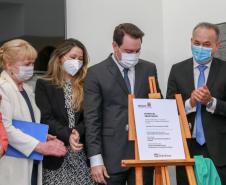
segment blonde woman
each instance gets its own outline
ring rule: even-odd
[[[91,178],[89,169],[86,162],[86,157],[83,144],[84,140],[84,128],[82,108],[83,102],[83,84],[87,69],[88,59],[86,48],[80,41],[73,39],[68,39],[58,46],[53,53],[49,63],[47,74],[42,79],[38,79],[37,81],[35,93],[36,98],[36,102],[41,111],[41,120],[49,125],[49,133],[57,136],[68,148],[68,152],[66,156],[61,158],[45,157],[44,159],[43,182],[44,185],[48,185],[52,184],[57,185],[90,185],[94,184]]]
[[[37,54],[35,50],[27,41],[16,39],[4,43],[0,48],[0,63],[2,64],[3,70],[0,80],[0,92],[2,99],[0,107],[0,111],[2,114],[2,120],[8,136],[9,144],[28,157],[34,150],[45,155],[64,156],[67,151],[63,143],[59,140],[52,136],[49,136],[49,140],[45,143],[41,143],[36,139],[15,128],[12,124],[12,120],[15,119],[19,120],[39,123],[40,119],[40,112],[35,103],[34,96],[31,89],[26,85],[25,81],[32,77],[33,71],[33,65]],[[24,158],[18,158],[3,156],[0,161],[0,185],[41,185],[42,183],[42,162],[35,161]]]

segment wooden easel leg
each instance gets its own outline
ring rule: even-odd
[[[170,179],[168,169],[165,165],[164,167],[156,167],[155,170],[155,185],[170,185]]]
[[[155,176],[154,181],[155,179],[155,185],[162,185],[162,176],[161,167],[155,167],[154,178]]]
[[[163,167],[165,168],[165,172],[166,182],[167,185],[170,185],[170,178],[168,168],[167,166]]]
[[[163,167],[165,166],[161,167],[161,173],[162,181],[162,185],[167,185],[166,175],[165,171],[165,167]]]
[[[136,185],[143,185],[143,171],[142,167],[137,167],[136,166],[135,171]]]
[[[186,171],[188,179],[188,181],[190,185],[196,185],[196,179],[194,173],[193,166],[185,166]]]

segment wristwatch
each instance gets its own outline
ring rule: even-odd
[[[214,99],[213,100],[213,96],[208,102],[206,106],[208,109],[212,107]]]

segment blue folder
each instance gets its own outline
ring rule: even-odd
[[[31,122],[17,120],[13,120],[12,122],[13,126],[19,129],[23,132],[35,138],[41,142],[45,142],[47,140],[48,130],[48,125],[44,124],[39,124]],[[9,145],[5,155],[20,158],[25,158],[33,160],[43,160],[43,155],[37,152],[33,151],[29,157],[26,156],[22,153],[11,146]]]

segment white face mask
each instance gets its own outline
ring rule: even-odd
[[[138,63],[139,59],[139,57],[140,53],[121,53],[121,60],[119,60],[119,64],[123,67],[125,68],[129,68],[133,67]]]
[[[65,71],[72,76],[74,76],[80,69],[83,65],[81,61],[76,59],[68,59],[70,60],[66,60],[63,65]]]
[[[19,70],[18,74],[15,74],[16,78],[20,81],[22,82],[25,81],[29,80],[33,75],[34,68],[33,64],[32,66],[19,66]]]

